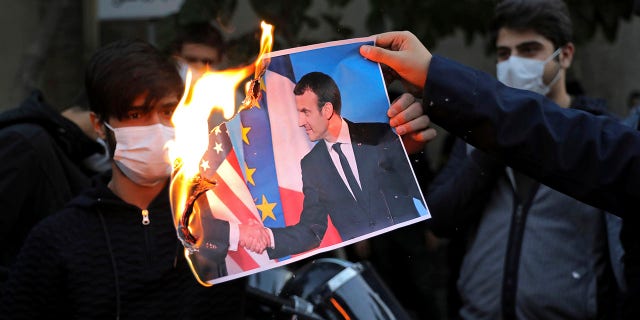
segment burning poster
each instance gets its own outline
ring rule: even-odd
[[[373,44],[373,38],[358,38],[262,54],[253,70],[257,75],[239,112],[229,120],[219,125],[211,123],[210,109],[186,122],[192,131],[198,126],[193,121],[202,121],[198,136],[180,141],[180,124],[181,110],[176,110],[176,142],[188,155],[178,156],[172,180],[172,203],[178,235],[182,242],[196,278],[204,285],[211,285],[283,265],[375,236],[429,218],[429,212],[400,139],[390,127],[386,113],[390,104],[380,66],[361,57],[358,50],[362,44]],[[189,104],[201,98],[197,87],[207,82],[206,74],[186,96],[182,104]],[[245,78],[252,70],[240,72]]]

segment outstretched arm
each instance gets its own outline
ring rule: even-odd
[[[494,156],[505,164],[579,200],[623,217],[627,214],[633,214],[640,191],[640,133],[605,116],[595,116],[582,111],[561,108],[543,96],[531,92],[510,88],[501,84],[493,76],[440,57],[432,56],[413,34],[405,31],[384,33],[377,36],[376,43],[378,47],[366,46],[361,47],[361,54],[370,60],[384,64],[394,69],[405,82],[423,88],[424,111],[433,122],[478,148]]]

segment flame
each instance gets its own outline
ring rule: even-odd
[[[259,81],[266,70],[270,62],[270,58],[266,55],[272,51],[273,37],[273,26],[264,22],[261,23],[262,32],[260,50],[259,55],[254,64],[255,67],[254,80],[246,83],[245,88],[245,99],[240,107],[241,110],[258,104],[257,100],[259,99],[260,93]]]
[[[223,117],[228,121],[238,112],[257,103],[257,92],[250,90],[246,92],[252,96],[244,100],[241,106],[236,109],[235,95],[239,84],[253,73],[255,79],[249,83],[256,83],[264,73],[269,62],[263,60],[264,55],[271,52],[273,39],[273,26],[263,21],[261,24],[262,32],[260,47],[260,53],[254,63],[243,67],[219,71],[207,71],[191,86],[193,74],[189,71],[185,80],[186,87],[183,97],[173,114],[172,121],[175,127],[175,139],[169,148],[169,155],[174,165],[171,187],[171,204],[176,225],[178,226],[185,209],[193,195],[199,176],[199,168],[201,159],[207,148],[209,139],[209,119],[213,112],[221,112]],[[196,227],[189,224],[189,228]]]
[[[273,39],[273,26],[263,21],[261,23],[262,32],[260,46],[260,51],[259,55],[254,64],[256,73],[255,71],[254,79],[259,79],[262,75],[266,69],[271,59],[263,59],[264,56],[272,51]]]

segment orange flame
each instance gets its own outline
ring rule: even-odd
[[[263,21],[261,23],[262,33],[260,45],[260,51],[259,55],[254,64],[256,72],[255,71],[254,79],[258,79],[261,77],[269,63],[270,59],[263,59],[264,56],[272,51],[273,39],[273,26]]]
[[[255,67],[254,80],[246,83],[245,90],[246,95],[245,99],[242,103],[240,109],[249,108],[252,106],[257,105],[257,100],[259,97],[259,91],[258,81],[264,73],[270,62],[270,58],[265,56],[272,51],[273,37],[273,26],[264,22],[261,23],[262,32],[260,50],[259,55],[254,64]]]
[[[209,119],[213,112],[220,111],[226,120],[231,119],[236,113],[245,108],[255,105],[257,97],[254,92],[250,92],[254,97],[245,99],[240,107],[236,108],[235,95],[239,84],[254,72],[254,83],[258,81],[268,66],[268,61],[263,61],[264,55],[271,52],[273,37],[273,26],[264,22],[261,23],[262,31],[260,53],[255,62],[244,67],[220,71],[207,71],[191,86],[193,74],[189,71],[187,75],[185,92],[182,99],[173,114],[172,121],[175,127],[175,139],[169,151],[174,167],[170,193],[174,218],[174,222],[178,225],[193,188],[194,180],[198,177],[200,161],[206,150],[209,139]]]

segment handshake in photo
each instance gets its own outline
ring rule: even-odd
[[[259,254],[263,253],[267,247],[272,247],[271,241],[272,237],[269,229],[258,223],[252,220],[247,224],[242,224],[238,225],[239,229],[239,245],[249,250]]]

